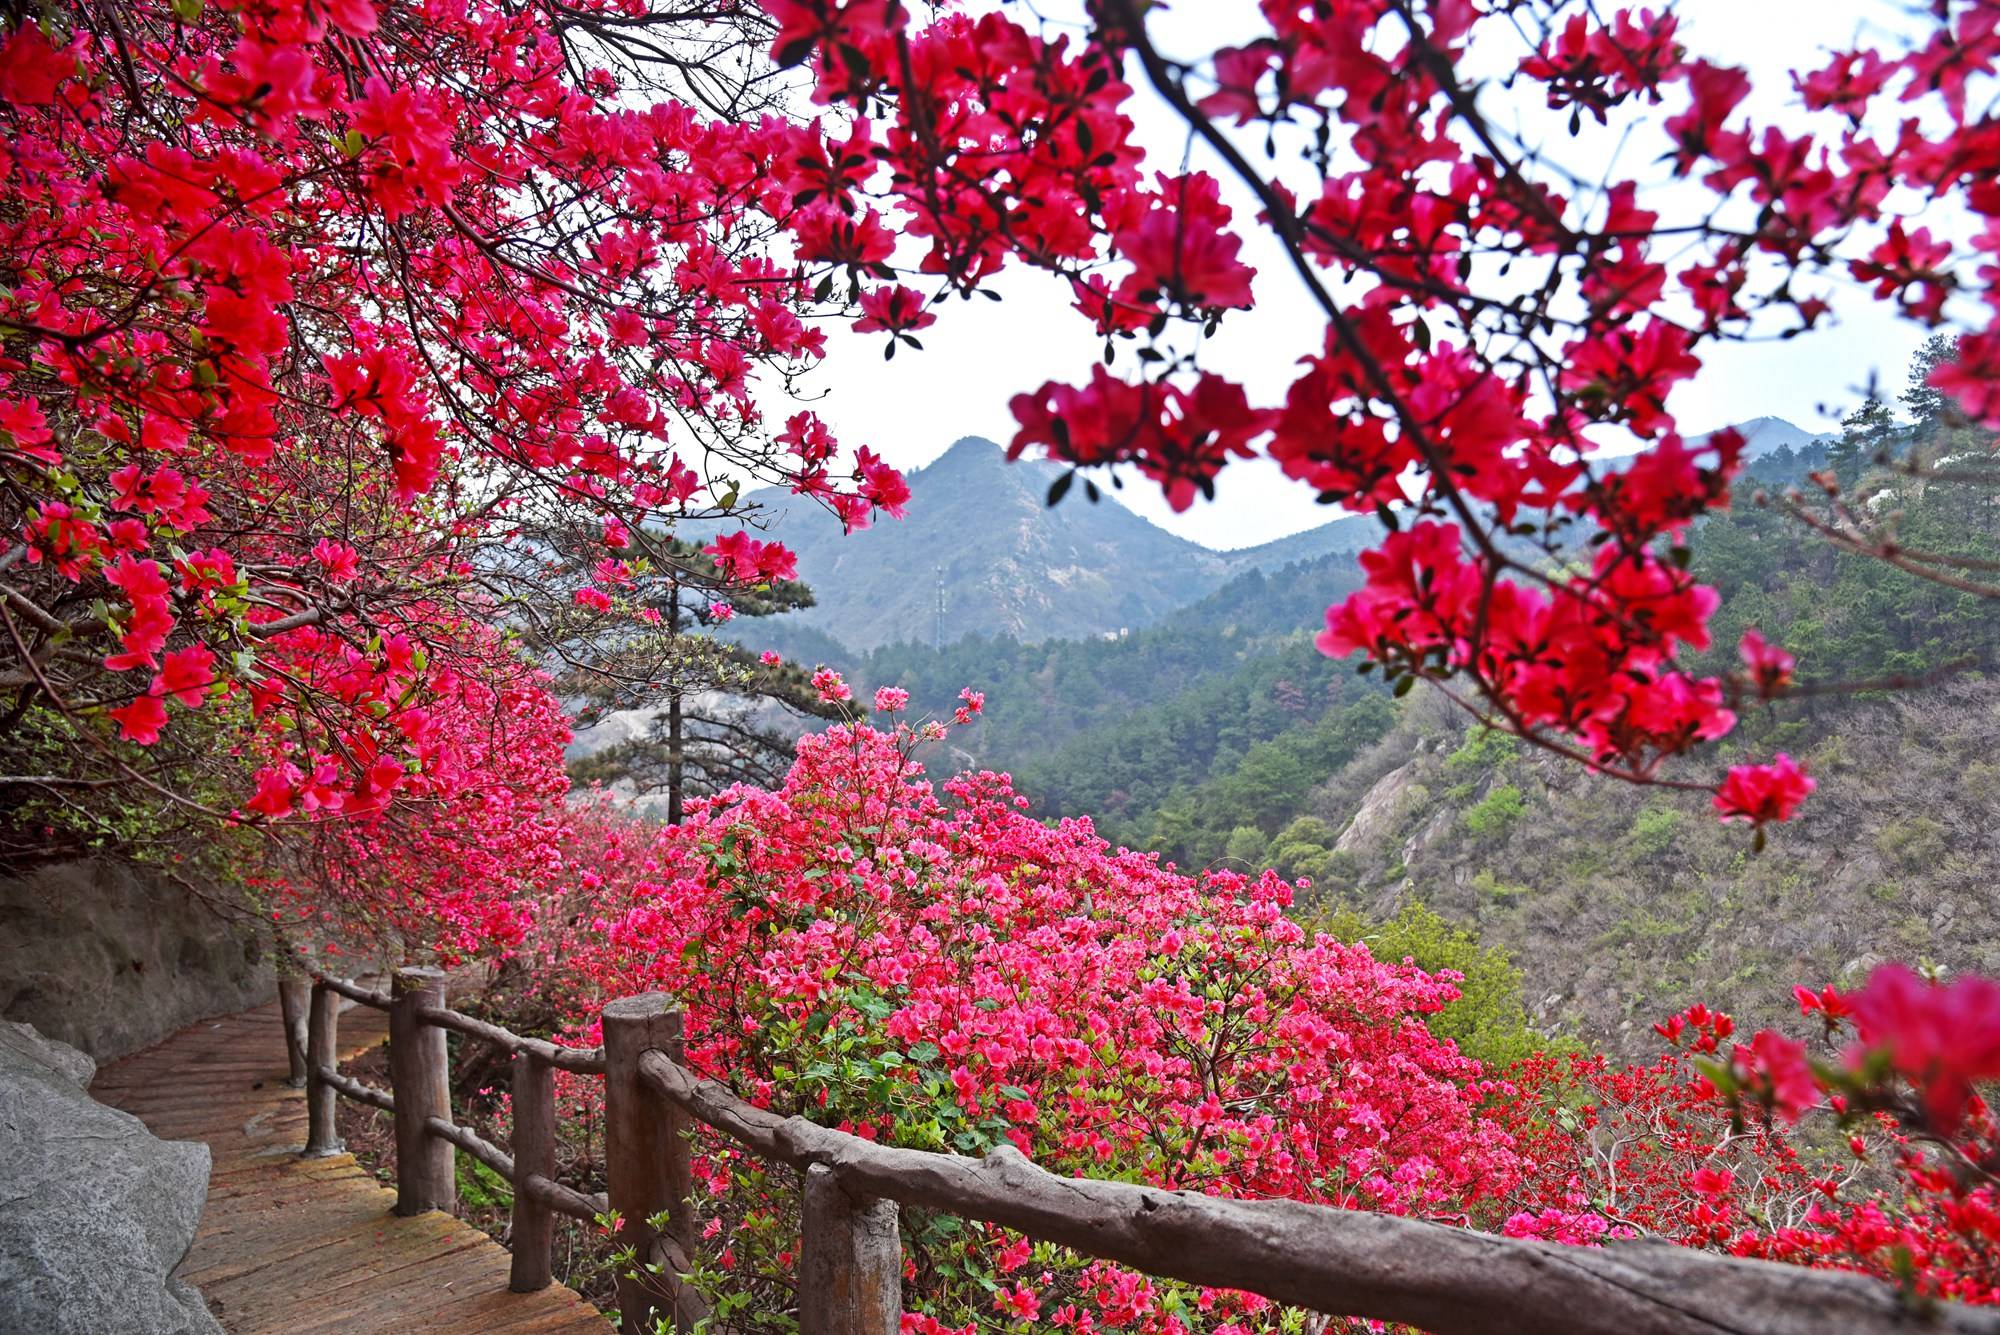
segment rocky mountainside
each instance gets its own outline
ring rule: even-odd
[[[1373,515],[1344,515],[1301,533],[1252,547],[1224,553],[1238,570],[1255,569],[1272,572],[1287,565],[1338,552],[1355,552],[1376,544],[1384,531]],[[1822,440],[1783,418],[1766,416],[1735,424],[1734,429],[1744,434],[1746,460],[1758,460],[1784,449],[1803,450]]]
[[[1237,571],[1255,570],[1272,573],[1294,564],[1312,561],[1331,554],[1358,552],[1376,543],[1385,530],[1373,515],[1342,515],[1303,532],[1251,547],[1233,550],[1223,554]]]
[[[1734,428],[1744,436],[1746,444],[1745,458],[1756,459],[1783,449],[1802,450],[1823,439],[1782,418],[1765,416],[1734,424]],[[1709,437],[1705,435],[1697,439],[1704,441]]]
[[[1413,696],[1396,729],[1316,792],[1309,808],[1339,835],[1321,894],[1381,922],[1416,900],[1509,952],[1525,977],[1525,1000],[1537,1022],[1637,1058],[1658,1051],[1650,1026],[1697,1000],[1722,1005],[1746,1025],[1796,1020],[1792,985],[1854,984],[1885,957],[1928,961],[1954,971],[2000,972],[2000,947],[1992,928],[2000,903],[2000,697],[1991,683],[1969,682],[1949,689],[1825,708],[1757,727],[1713,763],[1733,763],[1779,743],[1801,757],[1821,786],[1794,821],[1774,830],[1759,853],[1744,828],[1717,823],[1703,795],[1629,786],[1493,736],[1474,735],[1440,699]]]
[[[849,649],[864,650],[901,640],[929,644],[937,632],[941,583],[946,642],[972,635],[1013,636],[1025,642],[1087,638],[1145,626],[1218,588],[1235,569],[1227,557],[1163,531],[1112,501],[1090,504],[1078,489],[1056,507],[1047,506],[1048,488],[1063,470],[1034,460],[1009,465],[998,445],[966,437],[931,464],[908,475],[913,497],[907,517],[845,536],[827,511],[775,488],[749,496],[771,517],[770,534],[797,551],[801,576],[814,590],[819,606],[783,618],[787,632],[809,627],[830,633]]]

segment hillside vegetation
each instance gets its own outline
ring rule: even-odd
[[[1692,537],[1697,572],[1723,596],[1705,669],[1727,671],[1743,628],[1754,625],[1796,653],[1805,683],[1863,683],[1957,666],[1946,689],[1843,692],[1744,708],[1745,725],[1709,766],[1783,749],[1803,759],[1822,786],[1803,814],[1756,853],[1744,829],[1717,824],[1704,796],[1603,780],[1477,728],[1464,713],[1423,689],[1401,700],[1314,649],[1309,636],[1325,607],[1354,585],[1352,557],[1343,553],[1238,577],[1207,597],[1123,638],[1026,644],[1011,637],[969,639],[943,649],[900,643],[844,660],[863,682],[907,686],[918,708],[944,713],[961,685],[987,692],[986,720],[952,760],[1010,770],[1043,816],[1089,815],[1108,838],[1190,866],[1266,867],[1313,882],[1304,910],[1355,936],[1393,929],[1396,942],[1444,942],[1452,924],[1475,934],[1499,969],[1518,968],[1527,1011],[1538,1025],[1634,1054],[1649,1050],[1652,1022],[1697,999],[1769,1020],[1790,1006],[1790,985],[1855,979],[1886,952],[1958,969],[1999,969],[2000,857],[2000,689],[1986,674],[2000,658],[2000,611],[1991,602],[1810,541],[1753,495],[1828,462],[1828,443],[1783,439],[1759,458],[1730,512],[1708,519]],[[1907,541],[2000,556],[1993,506],[1959,489],[1877,494],[1897,508]],[[1429,968],[1448,964],[1441,949],[1410,951]],[[1423,933],[1406,915],[1441,914]]]
[[[1523,974],[1526,1006],[1537,1023],[1634,1056],[1655,1046],[1649,1026],[1697,1000],[1723,1004],[1748,1023],[1774,1023],[1792,1011],[1791,986],[1852,985],[1886,954],[1991,974],[2000,968],[2000,762],[2000,689],[1981,681],[1930,694],[1841,705],[1781,721],[1775,717],[1747,726],[1740,750],[1777,743],[1800,755],[1821,784],[1811,803],[1758,853],[1742,828],[1718,824],[1703,796],[1607,781],[1463,723],[1419,696],[1382,740],[1311,796],[1309,820],[1339,831],[1312,895],[1317,904],[1380,923],[1419,903],[1507,952]],[[1301,858],[1279,842],[1268,851],[1280,863]]]

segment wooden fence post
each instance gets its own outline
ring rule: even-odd
[[[682,1058],[682,1019],[665,993],[653,992],[609,1002],[601,1012],[606,1064],[605,1125],[605,1166],[609,1203],[621,1220],[620,1243],[634,1249],[641,1274],[618,1276],[618,1303],[624,1332],[650,1332],[663,1305],[672,1307],[678,1329],[691,1329],[694,1314],[682,1310],[675,1264],[685,1265],[692,1251],[691,1180],[685,1115],[677,1106],[653,1093],[639,1077],[638,1062],[645,1051],[658,1049],[677,1062]],[[655,1279],[644,1271],[658,1242],[666,1244],[665,1273]],[[652,1220],[664,1213],[669,1221],[664,1233],[654,1228]]]
[[[319,1071],[337,1066],[338,1020],[341,997],[323,982],[315,981],[310,990],[306,1060],[309,1131],[303,1156],[314,1158],[338,1154],[344,1147],[338,1135],[336,1118],[337,1092],[320,1078]]]
[[[289,1084],[294,1088],[304,1088],[307,1082],[308,1013],[311,983],[304,977],[285,977],[278,982],[279,996],[289,1070]]]
[[[803,1188],[802,1247],[798,1270],[799,1318],[801,1335],[895,1335],[900,1326],[902,1261],[897,1208],[893,1201],[853,1198],[841,1187],[831,1168],[815,1163],[806,1169]]]
[[[532,1292],[551,1285],[554,1213],[547,1205],[531,1198],[523,1188],[531,1174],[554,1179],[556,1168],[556,1138],[553,1066],[532,1053],[524,1051],[514,1057],[512,1100],[512,1147],[516,1174],[510,1235],[512,1255],[509,1288],[516,1292]]]
[[[431,1117],[451,1120],[447,1034],[442,1028],[421,1022],[417,1009],[445,1005],[445,976],[440,970],[408,967],[394,972],[391,989],[389,1061],[393,1096],[397,1167],[397,1214],[410,1217],[433,1209],[450,1210],[455,1200],[454,1145],[427,1133],[426,1120]]]

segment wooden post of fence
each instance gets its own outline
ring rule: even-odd
[[[279,997],[289,1069],[289,1084],[294,1088],[304,1088],[307,1082],[308,1012],[310,1002],[310,981],[302,977],[287,977],[279,981]]]
[[[547,1205],[531,1198],[524,1187],[531,1174],[554,1179],[556,1168],[556,1136],[553,1067],[539,1056],[523,1051],[514,1058],[512,1112],[512,1145],[515,1173],[510,1240],[512,1255],[509,1288],[516,1292],[532,1292],[551,1285],[554,1213]]]
[[[344,1148],[338,1135],[336,1117],[337,1091],[321,1079],[319,1072],[338,1066],[338,1021],[341,997],[323,982],[315,981],[310,990],[306,1056],[309,1129],[304,1157],[323,1157],[340,1153]]]
[[[902,1259],[896,1204],[892,1201],[851,1198],[828,1167],[815,1163],[806,1169],[803,1188],[802,1247],[798,1269],[799,1319],[801,1335],[895,1335],[900,1326]]]
[[[445,976],[440,970],[408,967],[394,972],[391,989],[389,1062],[394,1104],[394,1121],[397,1161],[397,1215],[410,1216],[434,1209],[451,1210],[455,1199],[454,1147],[450,1142],[427,1134],[426,1121],[432,1117],[451,1120],[447,1034],[442,1028],[421,1022],[417,1013],[420,1008],[445,1006]]]
[[[693,1317],[678,1310],[680,1285],[673,1269],[692,1253],[691,1180],[686,1116],[678,1107],[654,1095],[639,1077],[638,1061],[645,1052],[658,1048],[678,1063],[682,1058],[682,1019],[665,993],[653,992],[610,1002],[601,1012],[606,1063],[605,1160],[609,1205],[621,1218],[619,1241],[632,1248],[642,1269],[652,1257],[656,1243],[664,1243],[667,1254],[661,1277],[619,1275],[618,1303],[624,1332],[650,1332],[663,1305],[671,1306],[678,1328],[691,1329]],[[653,1218],[665,1214],[669,1221],[664,1234],[652,1227]]]

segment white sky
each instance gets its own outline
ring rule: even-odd
[[[1005,443],[1015,431],[1008,399],[1052,379],[1075,384],[1086,378],[1102,347],[1070,305],[1067,288],[1040,274],[1012,270],[997,284],[1004,301],[950,302],[922,337],[922,353],[905,348],[885,363],[882,338],[831,330],[828,358],[810,382],[825,395],[813,405],[846,446],[870,445],[899,468],[920,467],[961,437],[978,434]],[[1794,341],[1710,346],[1703,374],[1676,389],[1670,404],[1690,434],[1763,415],[1783,417],[1812,432],[1827,430],[1861,398],[1871,378],[1900,391],[1907,362],[1926,332],[1856,293],[1835,302],[1836,324]],[[1749,68],[1759,92],[1750,109],[1760,117],[1777,113],[1790,94],[1789,70],[1816,66],[1818,53],[1899,23],[1899,7],[1884,0],[1680,0],[1681,38],[1696,54]],[[1220,549],[1253,545],[1313,526],[1334,516],[1265,460],[1233,464],[1219,479],[1217,500],[1174,516],[1153,486],[1135,476],[1117,497],[1132,509],[1178,534]],[[1277,402],[1297,356],[1317,345],[1323,327],[1275,253],[1246,246],[1245,259],[1257,267],[1257,310],[1227,316],[1207,362],[1249,383],[1254,402]],[[1168,54],[1191,55],[1231,40],[1251,0],[1182,0],[1182,13],[1155,28]],[[1182,157],[1186,133],[1163,103],[1141,86],[1132,107],[1140,139],[1156,164],[1172,169]],[[1551,139],[1571,168],[1602,174],[1611,143],[1558,136]],[[1488,88],[1481,105],[1499,122],[1515,114],[1504,89]],[[1625,157],[1621,173],[1647,180],[1646,155]],[[1549,117],[1537,100],[1517,113],[1534,125]],[[1246,193],[1227,194],[1244,218]],[[1055,0],[1044,12],[1063,13],[1065,0]],[[1196,154],[1193,164],[1223,174]]]

